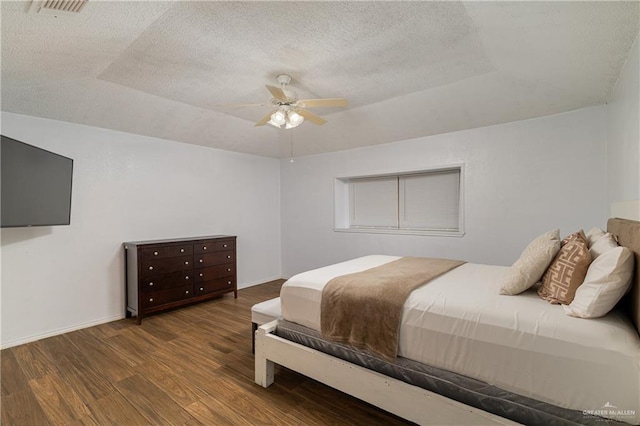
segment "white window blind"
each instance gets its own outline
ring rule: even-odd
[[[391,177],[371,178],[355,179],[351,181],[350,190],[351,203],[350,216],[350,227],[390,228],[396,228],[398,224],[398,184],[397,177]]]
[[[433,231],[445,233],[460,232],[461,168],[396,175],[348,179],[349,203],[349,218],[348,229],[381,229],[407,231]]]
[[[455,231],[459,229],[460,174],[458,170],[402,176],[399,177],[399,228],[404,229],[427,229],[434,230]]]

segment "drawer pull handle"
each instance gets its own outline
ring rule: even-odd
[[[180,252],[183,253],[184,251],[183,247],[182,249],[181,247]]]
[[[231,255],[228,255],[227,258],[230,259],[231,259]]]
[[[229,268],[226,270],[229,272],[231,272],[231,269]]]
[[[200,273],[199,276],[202,277],[205,275],[202,273]]]
[[[185,290],[185,294],[189,294],[189,293],[188,289],[186,292]]]
[[[204,290],[203,287],[200,287],[200,291],[203,291]]]
[[[154,269],[153,266],[149,266],[149,270],[153,270]]]
[[[151,298],[150,297],[149,302],[153,302],[153,300],[155,299]]]
[[[190,263],[187,261],[185,261],[185,265],[188,265]]]
[[[228,281],[228,285],[231,285],[232,283],[232,281]]]
[[[224,244],[223,247],[226,248],[227,246],[227,244]]]
[[[203,259],[200,259],[199,262],[202,263],[203,263]]]
[[[185,280],[189,280],[189,276],[187,276],[189,275],[185,276]]]
[[[208,248],[205,246],[203,246],[203,250],[206,250]]]
[[[149,286],[153,286],[154,284],[155,283],[151,282],[150,281]]]
[[[157,256],[158,254],[158,252],[156,251],[154,251],[154,256]]]

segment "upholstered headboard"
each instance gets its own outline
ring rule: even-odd
[[[616,218],[610,218],[607,224],[607,231],[614,235],[617,239],[619,244],[628,248],[634,252],[635,262],[635,268],[634,275],[632,279],[632,287],[630,292],[621,303],[626,303],[630,310],[631,318],[637,330],[640,332],[640,222],[631,220]]]

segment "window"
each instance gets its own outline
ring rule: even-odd
[[[463,232],[462,225],[462,202],[461,177],[462,167],[451,168],[389,175],[341,178],[336,180],[336,231],[400,233],[461,236]]]

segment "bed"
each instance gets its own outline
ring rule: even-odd
[[[398,344],[398,360],[392,363],[346,345],[327,342],[320,334],[320,307],[324,285],[334,277],[373,268],[399,259],[393,256],[368,256],[296,275],[284,285],[281,294],[283,321],[266,324],[259,329],[256,340],[256,382],[264,387],[273,383],[273,362],[285,366],[419,424],[465,423],[470,424],[508,424],[512,421],[529,424],[596,424],[621,422],[640,424],[640,345],[639,278],[636,270],[631,291],[615,309],[603,318],[585,319],[568,317],[561,306],[548,304],[532,290],[515,297],[499,296],[500,285],[508,268],[467,263],[444,274],[412,292],[404,304]],[[640,258],[640,222],[611,218],[607,230],[618,237],[618,242],[634,251],[637,265]]]

